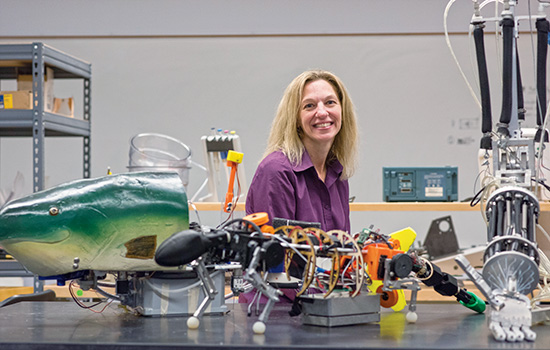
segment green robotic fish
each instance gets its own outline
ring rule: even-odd
[[[152,271],[165,269],[154,263],[154,254],[158,245],[172,234],[189,228],[189,217],[186,191],[176,172],[135,172],[69,182],[10,202],[0,210],[0,245],[30,271],[44,277],[61,275],[84,270],[113,271]]]

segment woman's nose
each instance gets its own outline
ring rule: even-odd
[[[317,107],[316,116],[321,117],[323,117],[328,115],[328,111],[326,107],[323,103],[319,103]]]

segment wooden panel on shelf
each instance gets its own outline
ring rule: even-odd
[[[480,211],[480,206],[478,205],[472,207],[469,202],[356,202],[354,203],[350,203],[350,211],[434,211]],[[198,211],[220,211],[222,208],[222,203],[218,202],[195,202],[194,205]],[[540,202],[540,211],[550,211],[550,202]],[[245,203],[241,202],[237,204],[236,211],[245,211]],[[189,210],[193,210],[192,205]]]

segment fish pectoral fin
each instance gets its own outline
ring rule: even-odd
[[[27,241],[40,243],[55,244],[62,242],[68,239],[71,235],[71,231],[65,228],[60,229],[55,231],[51,231],[49,235],[45,238],[46,237],[29,238]]]
[[[141,236],[127,241],[124,245],[127,251],[125,257],[133,259],[153,259],[156,250],[157,244],[157,235],[149,235],[147,236]]]

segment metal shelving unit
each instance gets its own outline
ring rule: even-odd
[[[26,43],[24,44],[6,44],[0,45],[0,79],[17,79],[17,75],[22,72],[32,74],[33,94],[32,109],[28,110],[18,109],[0,109],[0,137],[32,137],[33,153],[33,191],[36,192],[44,189],[45,172],[44,141],[45,137],[52,136],[60,137],[71,136],[83,137],[83,178],[90,178],[91,107],[91,64],[42,43]],[[55,79],[83,79],[84,108],[83,119],[76,119],[45,111],[44,94],[44,79],[46,67],[53,68]]]
[[[83,178],[90,178],[91,107],[91,64],[42,43],[0,44],[0,80],[17,79],[18,74],[32,74],[32,109],[0,109],[0,137],[32,137],[33,192],[42,191],[45,186],[45,137],[51,136],[58,137],[83,137]],[[45,111],[44,92],[44,79],[46,67],[53,69],[55,79],[83,79],[83,119],[76,119]],[[0,267],[0,276],[29,276],[28,272],[16,261],[4,261]],[[34,291],[43,291],[43,283],[35,276]]]

